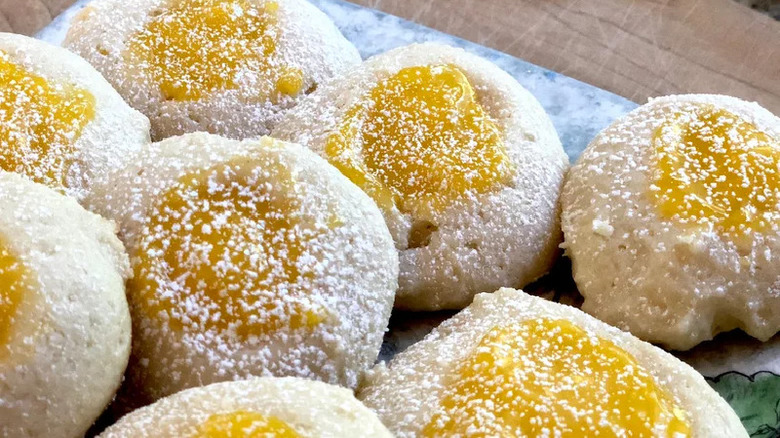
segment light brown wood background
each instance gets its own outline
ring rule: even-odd
[[[75,2],[75,0],[0,0],[0,31],[20,33],[30,35],[36,32],[47,24],[62,11]]]
[[[725,93],[757,101],[780,116],[780,22],[729,0],[351,0],[356,3],[376,8],[511,54],[643,103],[650,96],[688,92]],[[74,0],[0,0],[0,29],[31,34],[46,24]]]

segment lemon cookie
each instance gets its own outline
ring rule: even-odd
[[[120,383],[130,352],[130,315],[125,297],[124,280],[130,274],[127,256],[121,243],[114,234],[114,225],[83,209],[73,200],[15,174],[0,171],[0,401],[0,437],[81,437],[111,400]]]
[[[357,401],[349,390],[320,382],[288,377],[284,378],[273,378],[265,377],[233,382],[217,383],[202,387],[185,390],[129,414],[101,434],[100,438],[143,438],[147,437],[164,438],[217,437],[276,437],[297,438],[392,437],[374,413]]]
[[[148,116],[152,123],[152,137],[158,140],[174,135],[198,131],[206,131],[240,139],[267,134],[279,115],[326,79],[361,61],[359,54],[322,12],[304,0],[140,0],[129,2],[122,0],[95,0],[76,17],[63,44],[93,64],[132,106]]]
[[[722,331],[738,328],[765,341],[780,329],[780,183],[780,120],[756,104],[725,96],[705,95],[686,95],[657,98],[612,124],[593,140],[569,174],[563,196],[563,225],[567,250],[572,260],[575,281],[585,299],[582,309],[607,322],[628,330],[640,338],[676,349],[688,349]]]
[[[131,391],[141,394],[140,400],[154,400],[185,388],[255,375],[300,376],[354,387],[361,372],[375,362],[387,326],[397,284],[398,258],[380,212],[368,197],[319,157],[302,147],[268,138],[238,141],[201,133],[171,138],[146,149],[138,162],[112,176],[107,191],[90,199],[97,210],[118,220],[136,274],[127,289],[134,323],[133,356],[128,374]]]
[[[551,302],[511,289],[501,289],[495,293],[477,295],[472,305],[441,325],[422,341],[396,357],[388,364],[381,363],[369,374],[359,390],[358,398],[378,413],[380,420],[398,437],[514,436],[553,437],[615,436],[696,437],[748,437],[738,417],[726,403],[695,370],[662,350],[593,318],[575,308]]]
[[[20,35],[0,33],[0,170],[20,173],[32,180],[55,188],[79,199],[85,196],[93,182],[111,169],[124,166],[128,158],[149,141],[149,122],[144,116],[130,108],[94,68],[82,59],[66,50]]]
[[[537,101],[509,75],[487,61],[459,49],[433,44],[403,47],[372,58],[349,73],[322,86],[283,118],[273,135],[305,145],[327,159],[374,199],[381,209],[400,253],[400,279],[396,306],[412,310],[457,309],[468,305],[475,294],[506,286],[522,286],[545,274],[555,259],[560,238],[558,197],[568,162],[551,122]]]

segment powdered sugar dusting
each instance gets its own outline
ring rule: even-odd
[[[5,241],[4,237],[0,236],[0,361],[5,361],[14,353],[8,344],[13,336],[18,336],[17,332],[18,328],[17,320],[26,319],[19,309],[23,302],[31,300],[36,294],[34,277],[21,258],[12,251]],[[21,336],[31,336],[36,333],[26,333]]]
[[[414,221],[428,221],[431,229],[437,228],[435,215],[455,201],[476,193],[495,190],[511,180],[512,166],[504,144],[502,131],[476,100],[474,89],[456,65],[434,65],[404,68],[374,86],[361,102],[347,111],[338,131],[328,138],[325,151],[330,161],[373,197],[380,206],[387,210],[395,207],[412,216]],[[428,235],[409,238],[410,247],[421,246]],[[420,230],[413,227],[411,233]]]
[[[302,72],[297,68],[291,69],[281,64],[276,52],[280,30],[277,17],[279,5],[275,1],[251,2],[244,0],[226,1],[208,0],[178,0],[163,8],[156,10],[144,28],[131,36],[124,56],[129,64],[141,66],[159,87],[165,100],[196,100],[217,90],[234,89],[245,72],[253,72],[248,83],[242,80],[242,86],[254,87],[257,99],[267,98],[277,101],[284,96],[293,96],[299,93],[303,84]]]
[[[655,132],[656,164],[655,179],[650,189],[661,212],[679,222],[717,230],[738,239],[746,237],[749,246],[751,233],[769,230],[777,231],[780,224],[780,171],[779,167],[780,144],[749,122],[730,112],[710,105],[685,105]]]
[[[135,305],[150,318],[160,318],[159,322],[194,337],[212,336],[255,342],[264,334],[281,329],[312,328],[327,317],[328,312],[307,293],[315,288],[312,282],[318,261],[311,247],[322,244],[317,237],[330,231],[327,224],[315,222],[301,210],[302,199],[289,174],[269,159],[234,158],[232,162],[183,176],[161,196],[147,216],[139,244],[135,278],[131,283],[131,293],[136,294]]]
[[[0,169],[15,172],[80,200],[85,197],[94,183],[103,177],[108,170],[122,167],[141,146],[149,142],[149,122],[143,115],[131,109],[101,76],[86,61],[66,50],[18,34],[0,34],[0,108],[2,112],[0,116]]]
[[[378,202],[401,255],[401,273],[396,306],[418,310],[461,308],[469,303],[475,293],[507,285],[527,284],[546,272],[555,256],[559,235],[557,229],[557,200],[567,161],[552,125],[537,102],[508,75],[490,63],[458,49],[432,44],[406,46],[370,59],[341,78],[323,85],[284,117],[272,135],[304,144],[329,160]]]
[[[87,212],[73,199],[18,174],[0,171],[0,385],[2,396],[0,411],[0,436],[82,436],[112,398],[122,378],[130,351],[130,321],[124,285],[129,273],[129,262],[121,242],[116,238],[114,225],[95,214]]]
[[[117,189],[97,194],[89,201],[99,210],[118,219],[136,271],[136,277],[130,284],[129,295],[134,318],[134,357],[129,370],[128,402],[147,402],[187,387],[257,375],[295,375],[354,387],[362,370],[375,361],[390,312],[397,282],[397,256],[377,208],[368,197],[317,156],[299,146],[268,139],[239,142],[205,134],[191,134],[151,145],[137,164],[112,176],[109,186]]]
[[[52,81],[31,72],[14,62],[6,52],[0,50],[0,169],[20,173],[39,183],[61,190],[68,186],[68,172],[75,159],[75,144],[86,124],[93,120],[95,112],[95,97],[88,91],[60,81]]]
[[[564,207],[562,222],[577,284],[585,299],[583,309],[609,323],[628,330],[644,340],[658,342],[675,349],[688,349],[720,332],[740,328],[765,341],[780,328],[780,300],[769,293],[777,280],[780,237],[777,232],[780,215],[780,180],[778,168],[780,120],[760,106],[731,97],[711,95],[686,95],[657,98],[621,119],[597,136],[570,172],[562,196]],[[608,222],[613,232],[601,233],[593,226],[595,220]]]
[[[388,364],[380,363],[369,373],[358,391],[358,398],[376,412],[398,438],[428,436],[553,436],[568,437],[595,436],[672,436],[747,437],[736,414],[697,372],[660,348],[647,344],[576,309],[511,289],[500,289],[496,292],[477,295],[471,305],[440,325],[421,341],[394,357]]]
[[[674,436],[680,438],[691,435],[684,412],[633,357],[609,340],[599,338],[566,320],[539,318],[495,327],[487,332],[471,354],[458,366],[440,405],[423,431],[424,436],[450,436],[455,435],[576,437],[589,436]]]
[[[199,427],[199,437],[206,438],[219,438],[236,436],[253,437],[294,438],[302,437],[290,425],[275,416],[267,416],[251,411],[240,410],[226,413],[212,414]]]
[[[140,0],[130,4],[122,0],[96,0],[75,16],[64,45],[82,56],[100,71],[132,106],[148,116],[152,123],[152,137],[157,140],[189,132],[206,131],[240,139],[267,134],[283,112],[296,104],[298,99],[324,81],[360,61],[358,53],[320,10],[303,0]]]
[[[159,436],[176,437],[222,437],[231,436],[292,438],[297,436],[316,437],[369,437],[384,438],[392,436],[372,412],[356,400],[348,389],[313,381],[295,378],[252,378],[244,381],[216,383],[211,385],[185,390],[126,415],[102,434],[102,438],[150,438]]]

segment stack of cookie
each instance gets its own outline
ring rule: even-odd
[[[551,122],[533,96],[496,65],[459,49],[430,43],[399,48],[364,61],[324,14],[303,0],[94,0],[73,21],[63,49],[13,35],[0,35],[0,170],[0,431],[3,436],[83,436],[112,399],[105,437],[362,436],[747,436],[737,416],[694,370],[649,342],[684,350],[735,327],[766,340],[780,329],[780,297],[774,247],[780,240],[780,120],[756,105],[721,96],[679,96],[656,99],[602,131],[572,170]],[[375,364],[393,307],[408,311],[463,310],[389,363]],[[585,312],[516,291],[546,274],[560,256],[559,246],[570,256]]]

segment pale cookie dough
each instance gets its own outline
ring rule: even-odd
[[[562,224],[577,286],[585,298],[583,309],[603,321],[630,331],[639,338],[684,351],[722,332],[738,328],[764,341],[780,330],[780,120],[762,107],[732,97],[711,95],[681,95],[655,99],[612,124],[592,141],[568,176],[562,198],[563,207]]]
[[[127,393],[133,395],[132,404],[147,403],[185,388],[255,375],[300,376],[355,388],[363,371],[375,362],[388,322],[397,284],[398,258],[380,212],[368,197],[317,155],[300,146],[268,138],[238,141],[199,132],[169,139],[146,148],[136,163],[112,175],[108,188],[89,200],[92,207],[120,223],[120,236],[127,245],[135,275],[127,290],[134,322],[133,355],[128,373]]]
[[[120,384],[130,353],[131,322],[126,298],[124,281],[130,274],[128,258],[121,243],[116,237],[114,224],[86,211],[73,200],[42,185],[31,182],[18,175],[0,171],[0,437],[81,438],[112,398]]]
[[[152,137],[156,140],[191,132],[206,131],[238,139],[266,135],[283,111],[293,106],[325,80],[360,62],[358,51],[341,34],[327,16],[305,0],[117,0],[95,0],[75,17],[63,44],[93,64],[132,106],[148,116],[152,124]]]
[[[217,383],[202,387],[185,390],[128,414],[101,434],[98,438],[154,438],[243,437],[326,438],[388,438],[393,437],[377,418],[376,414],[357,401],[349,390],[320,382],[288,377],[284,378],[254,378],[242,381]]]
[[[719,438],[748,437],[737,415],[694,369],[662,350],[608,325],[572,307],[551,302],[511,289],[500,289],[494,293],[477,295],[472,305],[443,323],[422,341],[395,357],[389,364],[381,363],[373,369],[359,389],[358,398],[377,413],[384,424],[399,438],[424,437],[507,436],[551,437],[632,436]]]
[[[557,256],[560,239],[558,199],[568,161],[551,122],[535,98],[504,71],[488,61],[456,48],[434,44],[406,46],[377,56],[324,85],[286,115],[273,132],[274,136],[303,144],[329,160],[374,199],[381,208],[400,255],[400,277],[396,307],[415,310],[459,309],[469,304],[476,293],[492,291],[501,286],[522,287],[546,273]]]
[[[127,105],[113,88],[90,64],[67,50],[21,35],[0,33],[0,170],[15,172],[81,200],[87,195],[91,186],[110,170],[125,166],[131,156],[149,142],[149,122],[147,118]]]

